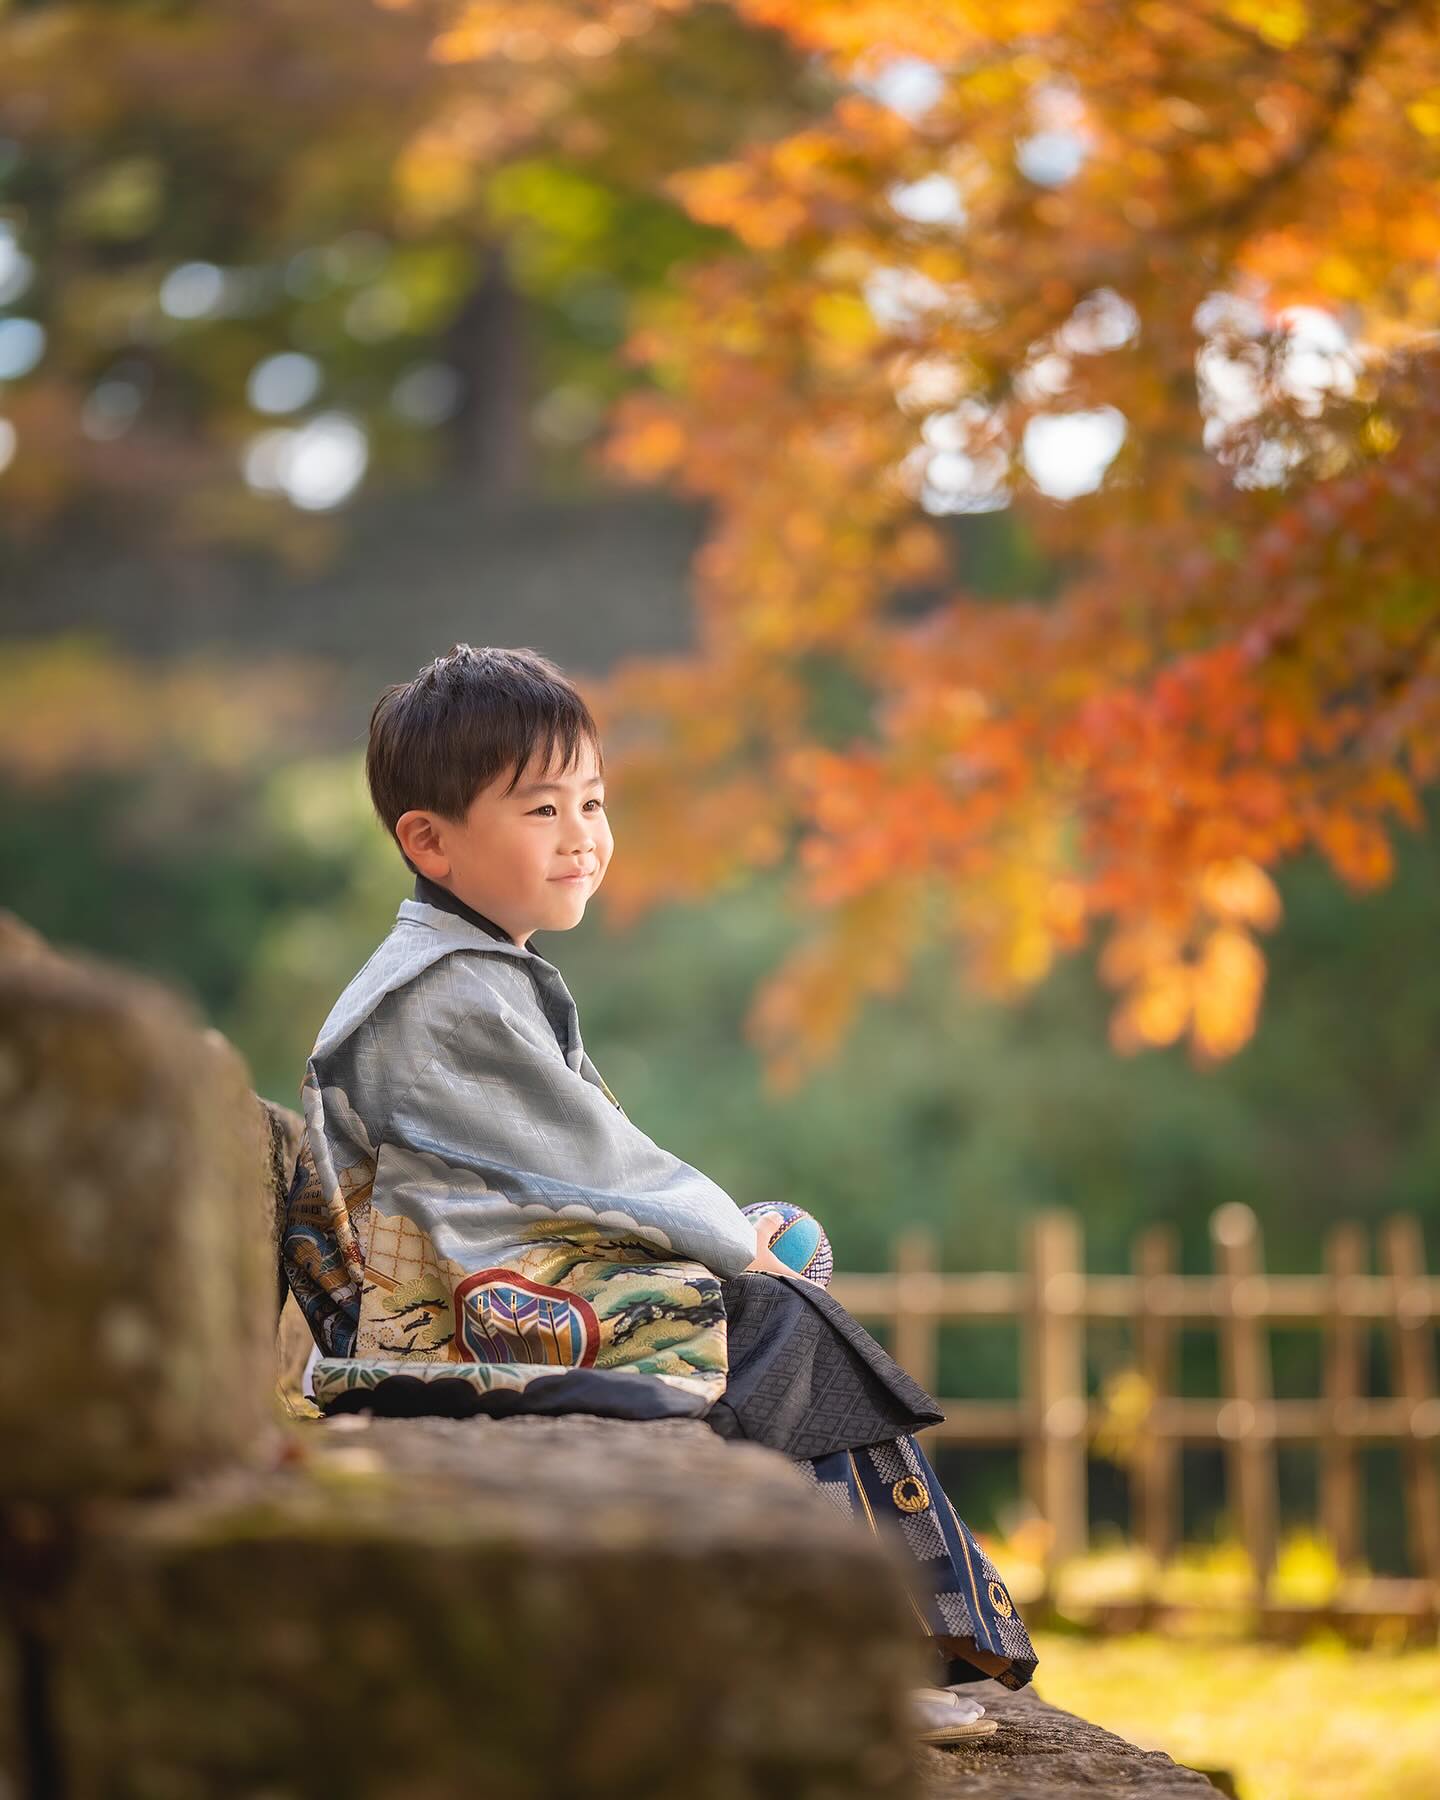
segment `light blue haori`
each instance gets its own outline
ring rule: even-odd
[[[339,997],[313,1045],[301,1090],[306,1136],[290,1190],[281,1247],[284,1269],[322,1354],[311,1372],[318,1406],[353,1405],[391,1378],[464,1384],[459,1410],[611,1410],[633,1417],[704,1414],[726,1386],[726,1326],[719,1282],[742,1271],[755,1255],[754,1227],[716,1182],[659,1146],[629,1120],[583,1048],[575,1003],[558,970],[538,953],[419,899],[405,899],[387,936]]]

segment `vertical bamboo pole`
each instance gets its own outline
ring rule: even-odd
[[[895,1358],[917,1382],[933,1392],[937,1376],[937,1321],[939,1294],[936,1267],[937,1260],[935,1238],[927,1227],[912,1227],[897,1239],[895,1254],[897,1279],[896,1283]]]
[[[1332,1227],[1325,1239],[1325,1265],[1328,1281],[1323,1370],[1324,1426],[1319,1452],[1319,1489],[1321,1525],[1342,1569],[1351,1567],[1361,1558],[1363,1546],[1363,1492],[1360,1480],[1360,1461],[1352,1421],[1355,1403],[1360,1399],[1364,1384],[1366,1332],[1360,1320],[1343,1312],[1340,1305],[1349,1281],[1366,1273],[1368,1254],[1364,1229],[1357,1222],[1341,1222]]]
[[[934,1395],[938,1379],[938,1348],[940,1297],[935,1235],[927,1227],[919,1226],[907,1229],[897,1240],[895,1251],[896,1281],[896,1304],[893,1339],[895,1360],[924,1388]],[[917,1439],[929,1448],[930,1432],[918,1432]]]
[[[1225,1448],[1229,1501],[1254,1572],[1256,1603],[1263,1602],[1274,1560],[1278,1515],[1278,1490],[1271,1408],[1272,1394],[1268,1338],[1263,1320],[1266,1296],[1259,1226],[1252,1208],[1233,1201],[1218,1208],[1211,1218],[1212,1243],[1221,1281],[1222,1303],[1219,1321],[1222,1386],[1225,1398],[1218,1415],[1218,1431]]]
[[[1409,1402],[1411,1436],[1400,1448],[1411,1559],[1416,1577],[1440,1583],[1440,1472],[1437,1468],[1436,1446],[1440,1436],[1440,1401],[1436,1397],[1436,1372],[1432,1315],[1425,1283],[1425,1252],[1420,1220],[1412,1215],[1396,1215],[1385,1220],[1380,1233],[1382,1264],[1394,1287],[1390,1326],[1395,1393]]]
[[[1085,1551],[1088,1534],[1083,1286],[1083,1252],[1079,1218],[1070,1210],[1048,1209],[1031,1218],[1026,1238],[1028,1271],[1021,1402],[1028,1418],[1024,1481],[1028,1497],[1051,1526],[1050,1558],[1053,1563]]]
[[[1159,1562],[1174,1554],[1181,1537],[1179,1466],[1180,1452],[1177,1441],[1156,1435],[1152,1428],[1156,1408],[1173,1395],[1176,1383],[1175,1356],[1176,1328],[1173,1320],[1154,1309],[1154,1287],[1178,1272],[1178,1232],[1172,1224],[1160,1223],[1145,1229],[1135,1241],[1131,1258],[1139,1294],[1136,1317],[1136,1362],[1152,1396],[1152,1412],[1143,1425],[1132,1475],[1132,1498],[1136,1537]]]

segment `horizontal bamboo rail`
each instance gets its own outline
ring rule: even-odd
[[[1125,1275],[1079,1275],[1052,1282],[1045,1301],[1049,1312],[1077,1313],[1088,1319],[1133,1319],[1143,1295],[1149,1311],[1179,1323],[1209,1324],[1233,1311],[1242,1316],[1264,1316],[1268,1324],[1322,1323],[1331,1313],[1330,1289],[1323,1276],[1267,1276],[1229,1297],[1221,1277],[1179,1276],[1145,1280]],[[935,1274],[927,1284],[928,1306],[943,1320],[955,1321],[1015,1317],[1022,1308],[1029,1288],[1023,1275],[1001,1272],[964,1275]],[[906,1278],[897,1273],[836,1275],[831,1285],[836,1297],[857,1316],[890,1317],[906,1291]],[[1334,1308],[1341,1316],[1370,1321],[1392,1320],[1397,1310],[1394,1284],[1380,1276],[1353,1277],[1335,1289]],[[1408,1283],[1402,1309],[1417,1318],[1440,1317],[1440,1277]],[[916,1298],[912,1278],[906,1305],[912,1307]]]

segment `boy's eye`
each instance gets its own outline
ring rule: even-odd
[[[543,803],[534,810],[535,815],[554,810],[553,803]],[[587,807],[593,805],[603,810],[604,802],[598,797],[593,797],[585,803]]]

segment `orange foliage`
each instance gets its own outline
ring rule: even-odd
[[[1103,923],[1102,974],[1119,989],[1110,1038],[1119,1051],[1184,1042],[1198,1065],[1233,1055],[1254,1033],[1266,970],[1257,939],[1281,914],[1269,869],[1311,847],[1357,890],[1389,878],[1395,821],[1420,825],[1417,792],[1440,768],[1440,549],[1429,518],[1440,483],[1440,366],[1429,346],[1440,319],[1435,200],[1440,180],[1440,33],[1400,4],[894,6],[751,0],[742,9],[826,57],[842,94],[826,121],[671,184],[695,217],[733,232],[738,253],[690,271],[683,294],[637,326],[631,352],[657,376],[657,391],[622,409],[607,450],[611,468],[644,479],[656,470],[713,504],[713,531],[698,564],[703,659],[716,702],[741,708],[752,674],[838,658],[872,693],[874,731],[843,746],[806,741],[803,721],[747,750],[773,781],[771,824],[796,836],[796,897],[815,912],[811,936],[760,996],[752,1019],[779,1081],[830,1054],[862,995],[893,980],[897,945],[930,931],[957,943],[971,978],[998,994],[1024,988]],[[1008,505],[1066,573],[1058,593],[1032,602],[983,598],[937,523],[948,512]],[[1036,474],[1031,431],[1069,413],[1122,421],[1118,450],[1091,492],[1047,492]],[[932,79],[920,105],[883,105],[886,58],[927,58]],[[1015,145],[1044,132],[1066,134],[1074,166],[1063,180],[1027,171]],[[657,691],[638,698],[656,732],[678,723]],[[919,582],[933,595],[920,617],[895,599]],[[729,750],[710,773],[733,783]]]
[[[693,216],[732,237],[635,323],[628,354],[653,385],[620,405],[604,457],[610,473],[673,485],[708,503],[712,527],[696,566],[696,655],[624,670],[599,697],[630,853],[617,861],[609,893],[623,917],[790,857],[810,935],[758,998],[751,1022],[777,1080],[794,1080],[837,1045],[864,995],[892,987],[927,934],[955,944],[972,978],[998,994],[1022,989],[1103,928],[1102,974],[1118,988],[1111,1040],[1120,1051],[1183,1043],[1200,1064],[1234,1054],[1253,1033],[1265,977],[1258,937],[1280,918],[1270,869],[1315,849],[1357,890],[1389,878],[1395,824],[1420,825],[1417,792],[1440,772],[1440,357],[1440,36],[1432,11],[1391,0],[915,0],[732,0],[743,19],[790,36],[834,87],[826,115],[720,165],[654,174]],[[403,219],[463,218],[482,170],[527,141],[583,156],[570,101],[595,70],[687,0],[384,1],[392,41],[423,27],[438,85],[397,118],[393,178]],[[1009,507],[1060,581],[1042,596],[997,599],[978,592],[950,516]],[[809,675],[839,664],[869,698],[869,727],[844,744],[826,737]],[[73,54],[72,7],[25,15],[31,71]],[[103,109],[108,58],[91,56],[97,79],[71,103]],[[215,75],[202,62],[192,104],[213,103]]]

